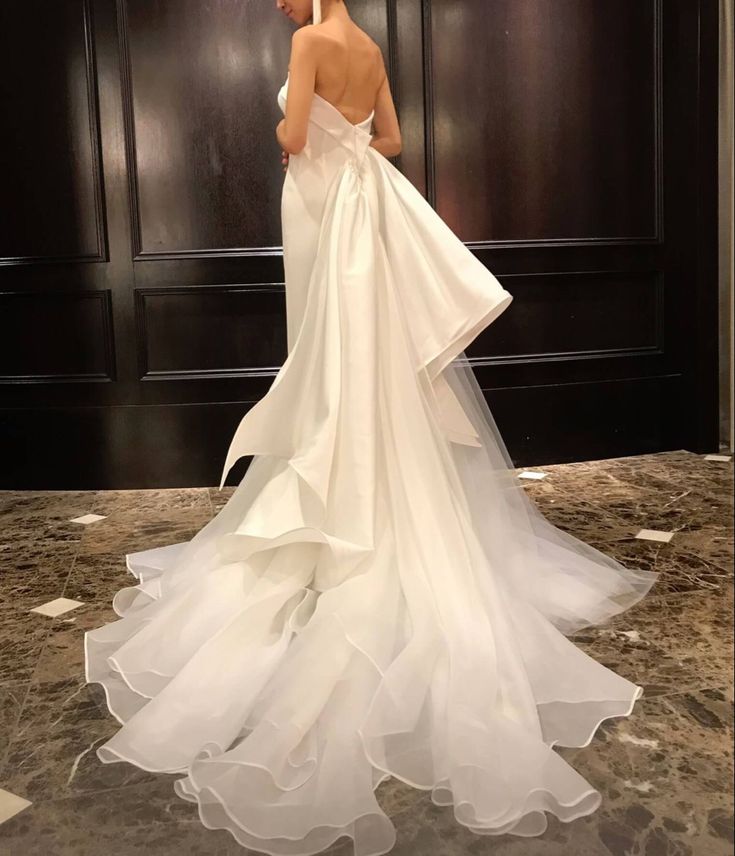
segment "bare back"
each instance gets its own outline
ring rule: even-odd
[[[315,92],[334,106],[353,124],[364,120],[375,109],[379,90],[385,76],[383,57],[379,47],[369,36],[352,22],[330,21],[317,25],[320,37],[320,48],[316,74]]]
[[[372,115],[372,146],[386,156],[396,155],[401,149],[400,128],[382,53],[378,45],[347,16],[337,16],[317,24],[302,27],[293,34],[289,71],[289,83],[285,117],[285,131],[280,140],[283,148],[292,153],[300,152],[306,141],[309,112],[314,93],[332,105],[353,125],[362,123]]]

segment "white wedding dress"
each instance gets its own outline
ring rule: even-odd
[[[123,726],[96,750],[103,763],[125,761],[149,771],[179,774],[173,785],[178,796],[196,803],[204,826],[228,829],[243,846],[275,855],[307,856],[348,835],[358,856],[387,853],[395,844],[395,829],[376,799],[377,785],[391,776],[423,790],[477,834],[534,836],[545,832],[548,811],[568,822],[597,809],[601,794],[553,749],[588,746],[603,719],[629,715],[643,689],[583,653],[566,636],[630,608],[648,592],[659,573],[630,569],[550,524],[527,497],[463,351],[511,303],[512,297],[461,242],[405,177],[370,145],[371,118],[353,126],[332,104],[315,94],[305,150],[291,157],[283,186],[282,215],[289,354],[267,394],[245,415],[232,440],[223,477],[240,456],[255,456],[226,506],[190,541],[129,554],[126,565],[139,582],[117,592],[112,603],[119,619],[85,634],[86,680],[103,684],[109,709]],[[278,97],[284,112],[287,80]]]

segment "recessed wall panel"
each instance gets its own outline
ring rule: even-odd
[[[654,0],[465,0],[432,0],[430,7],[430,119],[433,142],[430,157],[437,210],[465,242],[592,242],[653,240],[659,238],[659,168],[658,137],[660,102],[658,89],[660,4]]]

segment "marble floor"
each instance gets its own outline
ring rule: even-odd
[[[630,566],[662,572],[648,597],[604,628],[582,631],[572,640],[599,661],[645,687],[630,717],[605,721],[587,748],[557,750],[603,794],[602,806],[593,814],[563,825],[550,814],[548,831],[540,838],[477,836],[455,822],[450,809],[434,806],[428,794],[390,779],[379,787],[378,798],[397,828],[398,842],[391,856],[562,856],[667,856],[722,856],[733,853],[733,636],[733,461],[680,451],[645,456],[532,468],[522,484],[552,522]],[[120,727],[106,709],[102,686],[84,684],[83,632],[115,619],[110,600],[118,589],[133,582],[124,565],[124,553],[188,539],[219,510],[231,491],[204,489],[79,492],[0,492],[0,855],[5,856],[124,856],[139,852],[152,856],[176,853],[243,856],[245,852],[226,831],[203,828],[194,807],[173,792],[174,776],[151,774],[124,763],[103,765],[93,751]],[[342,840],[327,851],[333,856],[350,856],[353,848]]]

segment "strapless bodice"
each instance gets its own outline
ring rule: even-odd
[[[359,168],[362,163],[372,137],[371,128],[374,111],[365,119],[358,123],[351,123],[335,106],[318,94],[314,92],[309,118],[309,127],[307,133],[307,144],[304,150],[307,160],[332,151],[335,139],[349,154],[349,161]],[[288,75],[278,93],[278,103],[285,116],[288,81]]]
[[[370,137],[370,129],[375,111],[373,110],[367,118],[358,123],[352,123],[332,104],[317,93],[314,93],[310,119],[325,130],[330,132],[334,130],[346,130],[358,133],[363,133]],[[288,75],[278,93],[277,99],[280,109],[285,115],[288,84]]]

